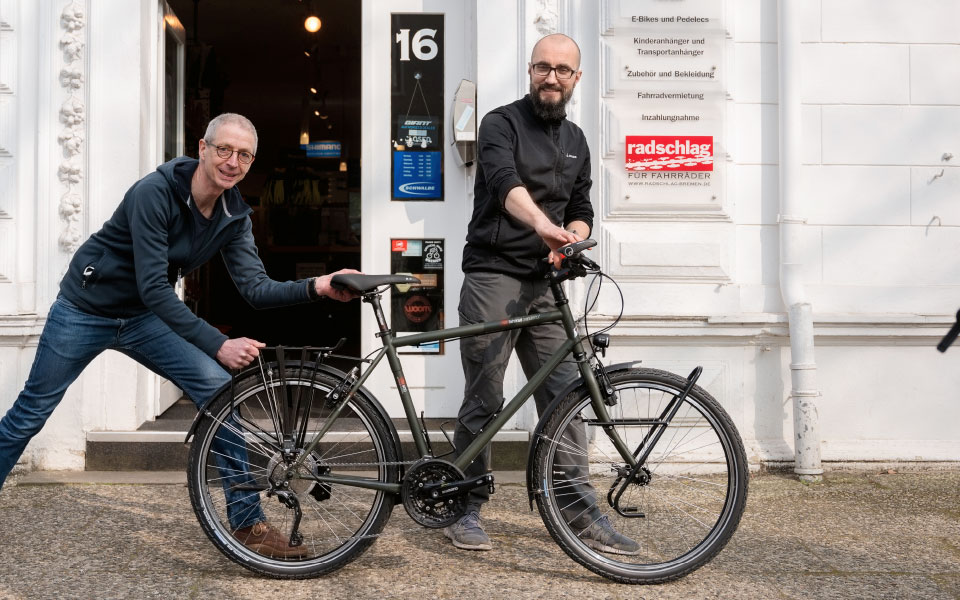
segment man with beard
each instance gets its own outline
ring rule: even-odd
[[[491,111],[484,117],[479,131],[474,210],[468,229],[462,264],[464,275],[459,308],[460,325],[511,318],[555,309],[553,294],[545,277],[550,262],[559,267],[561,256],[554,250],[589,236],[593,221],[589,151],[582,129],[566,119],[565,107],[581,77],[579,48],[574,40],[560,33],[543,37],[535,44],[528,70],[531,91],[524,98]],[[454,441],[457,449],[465,449],[503,402],[503,376],[514,348],[526,375],[530,378],[565,340],[565,332],[559,322],[461,340],[461,357],[466,383]],[[585,543],[604,553],[637,554],[638,544],[615,531],[597,506],[595,489],[587,483],[588,473],[583,457],[570,457],[574,465],[567,476],[578,496],[563,512]],[[485,487],[470,492],[467,513],[444,531],[458,549],[490,550],[492,546],[479,518],[480,508],[489,498]],[[560,391],[578,374],[574,362],[563,362],[534,393],[537,410],[541,414]],[[489,470],[490,446],[467,469],[467,476],[481,475]]]

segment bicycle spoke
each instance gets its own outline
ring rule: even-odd
[[[379,535],[393,504],[384,492],[318,481],[316,475],[330,473],[330,469],[348,470],[375,480],[396,482],[396,468],[397,460],[384,417],[358,393],[341,411],[337,427],[330,429],[328,440],[316,440],[316,432],[324,428],[329,412],[322,402],[311,402],[311,393],[322,398],[338,383],[323,372],[290,370],[281,378],[263,368],[262,377],[239,384],[235,400],[227,397],[211,406],[206,423],[198,432],[191,460],[191,498],[199,498],[207,508],[198,515],[212,541],[238,562],[259,571],[275,573],[303,567],[317,572],[335,568],[360,552]],[[273,557],[266,546],[260,553],[232,537],[230,522],[243,523],[266,519],[283,538],[291,534],[295,513],[287,498],[293,498],[300,506],[300,520],[296,531],[303,537],[296,558]],[[287,410],[294,441],[302,440],[305,446],[317,441],[313,452],[303,455],[303,446],[294,446],[294,451],[282,452],[281,435],[285,424],[283,410]],[[294,459],[298,460],[296,469],[290,470]],[[197,465],[193,455],[203,457]]]
[[[588,394],[568,397],[548,419],[536,442],[537,483],[544,489],[535,497],[549,531],[571,557],[594,571],[621,581],[640,582],[666,581],[681,576],[709,560],[729,539],[743,510],[746,464],[741,445],[731,445],[726,422],[719,421],[722,410],[697,387],[679,401],[687,382],[682,378],[646,368],[617,372],[610,378],[619,400],[608,408],[604,425],[597,425]],[[609,424],[635,456],[646,456],[645,462],[626,476],[625,461],[603,427]],[[595,422],[587,424],[595,434],[583,438],[581,419]],[[651,423],[664,420],[669,409],[673,415],[669,422]]]

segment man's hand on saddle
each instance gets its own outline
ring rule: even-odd
[[[351,301],[360,295],[349,289],[339,289],[331,285],[331,280],[335,275],[342,274],[358,274],[362,272],[352,269],[344,269],[316,278],[315,283],[316,290],[319,295],[343,302]]]
[[[216,360],[225,366],[231,369],[240,369],[245,367],[251,363],[259,354],[259,349],[264,347],[267,344],[245,337],[226,340],[216,354]]]

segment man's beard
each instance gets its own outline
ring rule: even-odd
[[[558,84],[549,84],[543,83],[538,86],[531,82],[530,87],[530,96],[533,103],[535,114],[544,121],[553,122],[560,121],[566,117],[565,107],[572,95],[573,89],[565,90]],[[561,97],[559,101],[555,103],[547,102],[541,99],[540,95],[540,91],[545,89],[553,89],[561,92]]]

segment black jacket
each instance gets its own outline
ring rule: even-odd
[[[192,313],[173,291],[176,280],[204,264],[219,251],[235,284],[243,297],[257,309],[306,302],[312,298],[307,288],[313,281],[277,282],[268,278],[256,249],[249,215],[252,211],[235,188],[227,189],[218,201],[222,205],[214,212],[209,241],[192,253],[194,218],[190,205],[190,180],[199,163],[195,159],[180,157],[164,164],[131,187],[110,219],[77,250],[60,285],[61,293],[85,312],[111,318],[129,318],[151,310],[175,332],[214,358],[227,336]]]
[[[478,165],[474,194],[474,209],[468,228],[462,266],[464,272],[477,271],[497,272],[523,279],[541,278],[548,267],[542,260],[550,250],[532,229],[510,215],[503,205],[507,194],[513,187],[524,186],[535,202],[555,224],[562,226],[579,219],[592,227],[594,214],[589,195],[591,184],[589,151],[582,129],[565,119],[551,124],[536,117],[529,95],[519,100],[491,111],[482,119],[478,139]]]

